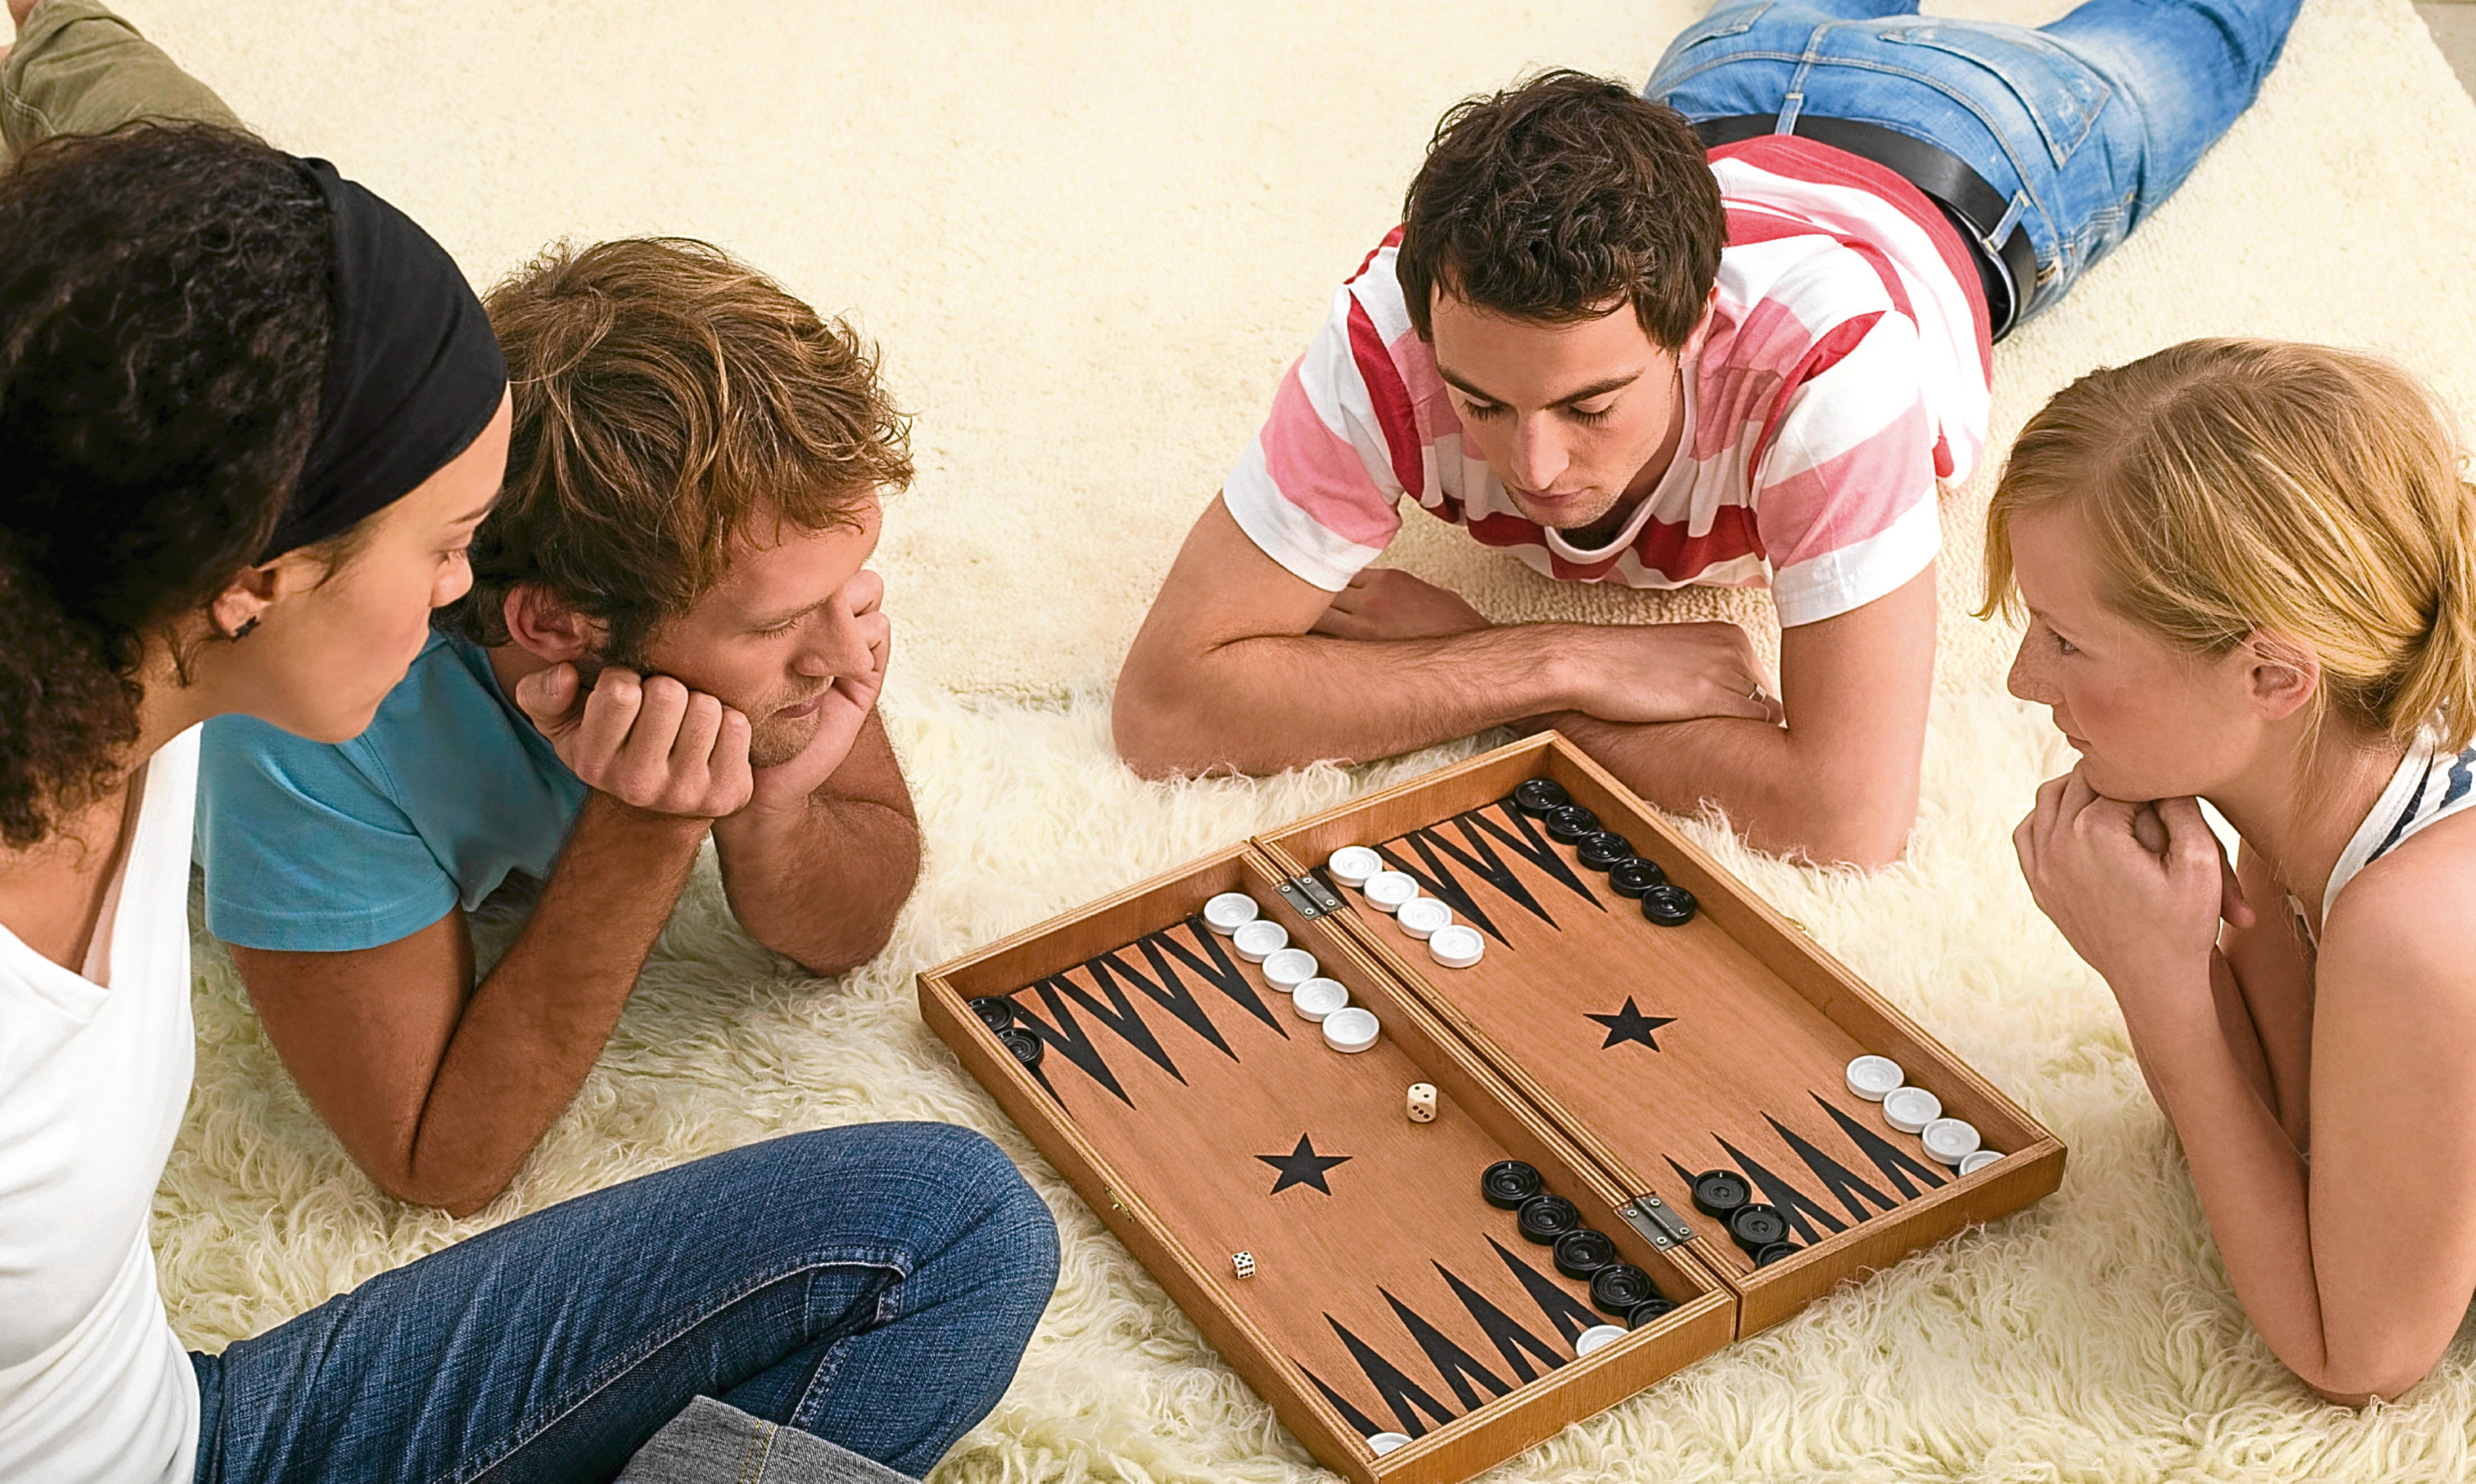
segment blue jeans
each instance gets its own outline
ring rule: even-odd
[[[1054,1285],[1058,1253],[1052,1216],[1002,1151],[979,1134],[938,1124],[888,1124],[812,1131],[723,1153],[547,1208],[394,1271],[216,1356],[193,1356],[203,1400],[199,1484],[610,1480],[643,1443],[700,1394],[826,1439],[907,1474],[921,1474],[999,1400]]]
[[[1753,114],[1841,118],[1877,125],[1933,143],[1967,162],[2009,203],[2009,211],[1981,246],[1992,252],[2019,225],[2025,227],[2038,263],[2037,287],[2019,318],[2050,307],[2182,184],[2207,149],[2249,105],[2282,48],[2301,0],[2092,0],[2042,29],[1919,16],[1917,0],[1722,0],[1670,45],[1644,91],[1695,120]]]

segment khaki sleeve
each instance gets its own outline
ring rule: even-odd
[[[41,138],[63,134],[100,134],[139,118],[203,121],[239,129],[240,123],[214,92],[183,71],[168,56],[96,0],[40,0],[0,69],[0,129],[12,157]]]

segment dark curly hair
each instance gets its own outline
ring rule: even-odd
[[[201,610],[262,551],[297,479],[315,430],[331,329],[332,225],[320,194],[287,156],[243,133],[205,125],[147,123],[97,136],[54,138],[30,148],[0,187],[0,842],[26,849],[125,775],[138,731],[139,670],[148,635]]]
[[[1429,338],[1432,293],[1440,287],[1470,304],[1523,320],[1572,324],[1630,301],[1646,334],[1662,347],[1680,350],[1701,318],[1727,235],[1720,193],[1698,136],[1679,113],[1611,81],[1559,69],[1492,96],[1468,99],[1448,111],[1407,193],[1396,269],[1415,330]]]
[[[827,317],[721,249],[690,238],[644,237],[552,248],[490,292],[484,302],[508,363],[512,403],[510,448],[503,494],[471,545],[472,591],[438,615],[440,625],[483,646],[508,643],[503,601],[513,586],[534,584],[607,629],[603,661],[643,668],[645,645],[721,580],[728,544],[763,514],[809,531],[854,524],[863,499],[909,482],[908,423],[879,382],[877,354],[841,320]]]

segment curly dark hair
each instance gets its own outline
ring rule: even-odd
[[[0,189],[0,842],[26,849],[125,775],[138,731],[139,671],[148,636],[203,608],[260,554],[274,529],[313,438],[330,347],[333,225],[318,190],[287,156],[244,133],[200,124],[145,123],[97,136],[52,138],[26,151]]]
[[[854,523],[861,500],[909,482],[908,422],[882,389],[874,347],[717,247],[688,238],[653,237],[553,248],[491,291],[484,301],[508,363],[512,403],[511,439],[504,493],[469,550],[475,585],[437,621],[479,645],[507,644],[503,600],[515,585],[536,585],[607,629],[601,660],[642,668],[644,648],[663,623],[681,614],[720,581],[728,544],[763,512],[808,531]]]
[[[1559,69],[1491,96],[1467,99],[1445,114],[1407,194],[1397,268],[1414,328],[1429,338],[1432,293],[1440,287],[1470,304],[1527,321],[1572,324],[1629,300],[1646,334],[1663,348],[1680,350],[1702,316],[1727,235],[1721,196],[1698,136],[1679,113],[1615,82]]]

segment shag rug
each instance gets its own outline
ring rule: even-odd
[[[1118,5],[855,0],[648,8],[603,0],[398,0],[351,6],[127,0],[127,12],[280,144],[334,159],[424,220],[484,283],[554,239],[666,232],[719,240],[876,337],[918,424],[919,485],[890,503],[883,560],[901,636],[885,711],[920,801],[928,852],[923,884],[884,955],[834,983],[805,977],[735,929],[708,863],[695,878],[599,1068],[507,1197],[467,1222],[394,1204],[358,1175],[274,1058],[221,952],[200,938],[198,1090],[156,1208],[171,1315],[188,1343],[211,1348],[262,1329],[375,1273],[566,1196],[777,1132],[870,1119],[938,1118],[987,1130],[1013,1151],[1059,1215],[1066,1257],[1061,1284],[1007,1399],[942,1465],[938,1480],[1294,1480],[1322,1473],[918,1022],[916,971],[1235,840],[1473,751],[1475,741],[1366,768],[1156,786],[1134,779],[1110,754],[1105,687],[1179,537],[1242,445],[1339,280],[1385,230],[1439,111],[1549,63],[1639,79],[1697,5],[1570,0]],[[1903,862],[1871,876],[1796,868],[1745,853],[1708,821],[1696,837],[2060,1135],[2072,1154],[2056,1196],[1835,1296],[1511,1462],[1506,1479],[2457,1479],[2476,1472],[2476,1368],[2464,1344],[2404,1402],[2359,1414],[2319,1404],[2271,1359],[2233,1301],[2175,1146],[2142,1085],[2110,998],[2035,911],[2012,866],[2007,830],[2067,754],[2042,716],[2001,693],[2012,632],[1971,620],[1986,476],[1946,496],[1944,643],[1918,831]],[[2044,397],[2077,374],[2196,334],[2246,333],[2340,342],[2391,354],[2476,410],[2465,347],[2476,343],[2476,115],[2404,0],[2312,0],[2263,98],[2166,209],[2060,308],[1998,350],[1993,454]],[[1771,642],[1760,599],[1561,589],[1412,515],[1397,558],[1506,618],[1734,616]],[[2038,23],[2061,6],[1972,3],[1956,12]],[[483,924],[504,943],[516,907]]]

